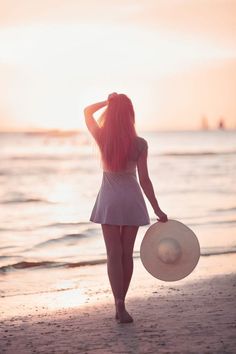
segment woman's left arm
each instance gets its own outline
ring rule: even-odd
[[[90,131],[94,138],[96,138],[99,129],[100,129],[98,124],[93,116],[93,113],[106,106],[108,102],[107,101],[103,101],[101,102],[95,103],[86,107],[84,110],[85,121],[88,129]]]

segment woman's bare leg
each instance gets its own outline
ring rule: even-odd
[[[122,257],[121,229],[120,226],[102,224],[103,235],[106,247],[107,255],[107,267],[108,275],[115,301],[116,311],[116,318],[122,323],[127,323],[133,321],[132,317],[129,315],[125,308],[124,297],[124,279]]]
[[[122,226],[121,234],[122,252],[123,255],[122,260],[123,267],[124,285],[124,299],[126,295],[129,287],[133,272],[133,250],[136,237],[138,230],[139,226]]]
[[[120,231],[120,227],[115,225],[111,225],[103,224],[102,227],[104,240],[105,242],[107,254],[107,270],[110,283],[115,300],[119,299],[124,300],[123,272],[122,257],[122,248]]]

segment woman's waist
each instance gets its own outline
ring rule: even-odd
[[[134,170],[117,171],[113,171],[103,170],[103,175],[112,176],[116,177],[117,176],[135,176],[136,178],[136,169],[132,169]]]
[[[111,175],[115,174],[119,175],[124,174],[136,174],[136,169],[137,165],[135,161],[128,161],[126,167],[124,169],[117,171],[112,171],[108,169],[107,170],[107,165],[106,167],[104,163],[102,166],[103,172],[107,174],[111,174]]]

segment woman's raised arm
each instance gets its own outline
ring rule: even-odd
[[[93,116],[94,113],[107,105],[107,100],[105,101],[103,101],[92,104],[86,107],[84,110],[85,121],[88,129],[94,137],[94,139],[97,135],[99,129],[100,129],[98,124]]]

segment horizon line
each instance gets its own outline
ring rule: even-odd
[[[1,130],[0,128],[0,134],[4,134],[2,133],[9,134],[47,134],[70,135],[74,135],[86,132],[86,130],[82,129],[61,129],[54,128],[50,129],[40,129],[12,130]],[[228,128],[220,129],[216,127],[216,128],[201,129],[201,128],[171,129],[140,129],[138,130],[142,133],[149,133],[168,132],[195,132],[226,131],[235,131],[236,129],[236,128]]]

